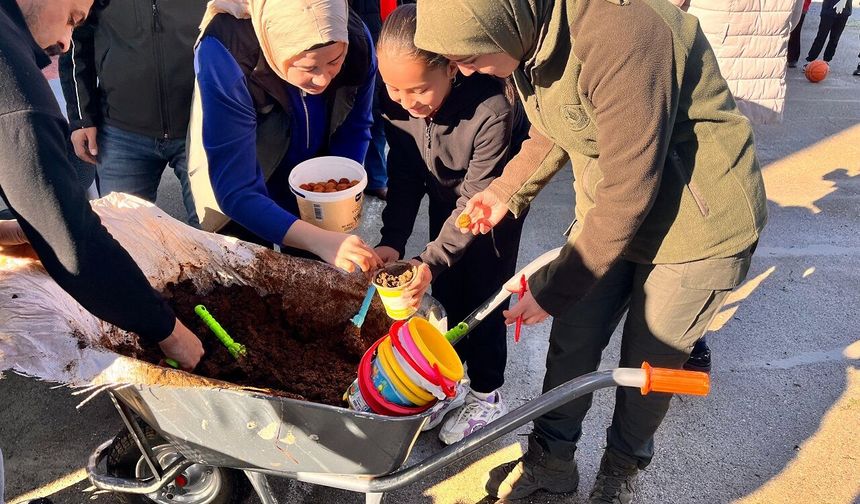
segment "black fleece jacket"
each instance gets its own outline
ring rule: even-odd
[[[131,257],[107,231],[91,208],[69,162],[66,147],[68,127],[41,69],[51,62],[34,40],[15,0],[0,0],[0,193],[14,214],[47,271],[58,284],[95,316],[141,336],[148,342],[157,342],[169,336],[175,324],[175,315],[165,301],[155,292]]]
[[[463,235],[456,227],[456,219],[472,196],[483,190],[497,177],[528,135],[529,125],[519,101],[510,102],[505,93],[504,82],[494,77],[476,74],[469,77],[459,75],[449,95],[431,120],[413,118],[398,104],[383,96],[382,113],[386,121],[386,138],[390,148],[387,161],[389,179],[387,204],[382,216],[381,245],[393,248],[403,257],[408,239],[412,232],[421,200],[425,194],[437,203],[453,208],[438,237],[429,243],[419,258],[429,266],[435,278],[459,259],[475,237],[469,233]]]

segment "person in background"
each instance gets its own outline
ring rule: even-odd
[[[413,304],[418,304],[431,280],[434,297],[445,307],[449,320],[462,321],[514,274],[524,217],[506,219],[495,228],[492,235],[476,237],[458,232],[456,220],[470,197],[485,189],[497,176],[528,135],[528,124],[520,105],[502,79],[477,74],[469,77],[459,75],[456,65],[439,55],[415,48],[413,41],[416,23],[416,5],[402,5],[385,20],[378,46],[380,72],[387,92],[382,104],[388,142],[389,198],[382,214],[381,240],[375,251],[386,262],[402,259],[424,195],[429,196],[429,234],[433,239],[413,262],[419,264],[421,282],[411,287]],[[508,410],[499,391],[503,384],[506,361],[506,328],[502,312],[507,306],[500,306],[457,345],[457,352],[467,365],[470,384],[442,409],[434,413],[424,430],[435,428],[449,412],[455,411],[443,425],[438,437],[446,444],[453,444],[504,414]]]
[[[797,23],[791,31],[789,40],[787,60],[788,59],[788,68],[796,68],[801,52],[801,34],[806,15],[811,5],[812,0],[803,0],[802,11],[801,16]]]
[[[527,326],[552,318],[544,391],[596,370],[615,330],[624,315],[619,367],[639,367],[645,362],[661,367],[680,369],[733,288],[744,280],[766,219],[766,198],[750,121],[739,112],[711,48],[696,19],[663,0],[613,1],[595,0],[419,0],[415,46],[455,61],[464,76],[477,72],[503,77],[512,76],[534,131],[491,186],[469,199],[464,212],[472,223],[467,232],[487,234],[511,212],[518,216],[565,166],[573,167],[576,222],[559,256],[528,279],[528,291],[504,314],[508,325],[521,317]],[[506,500],[522,499],[540,490],[557,493],[574,492],[580,484],[575,455],[592,397],[589,393],[535,419],[524,457],[492,469],[486,489],[491,496]],[[615,408],[598,473],[588,503],[630,503],[635,497],[637,473],[651,463],[655,448],[654,436],[670,408],[671,394],[642,395],[638,390],[620,387],[615,392]]]
[[[381,82],[377,75],[376,88],[372,107],[373,115],[373,123],[371,127],[371,139],[364,163],[368,178],[368,183],[364,192],[382,200],[386,199],[388,181],[385,156],[386,140],[383,121],[380,110],[380,99],[384,91],[381,86]],[[349,0],[350,7],[358,14],[367,27],[375,46],[379,37],[382,24],[380,0]]]
[[[344,0],[308,0],[304,2],[277,2],[254,0],[247,2],[211,2],[204,18],[194,60],[198,92],[193,104],[188,156],[194,196],[203,228],[262,244],[283,246],[314,254],[329,263],[352,272],[356,265],[365,272],[382,264],[374,251],[357,236],[324,230],[297,218],[298,205],[287,178],[298,163],[318,156],[335,155],[363,163],[370,139],[371,114],[376,72],[376,60],[369,31]]]
[[[81,160],[97,166],[99,193],[104,196],[112,192],[125,192],[155,203],[163,171],[169,164],[179,180],[188,224],[199,227],[189,182],[185,144],[194,79],[193,68],[193,46],[206,5],[206,0],[127,0],[114,2],[103,10],[94,13],[74,32],[70,50],[60,60],[60,75],[72,132],[71,139],[76,154]]]
[[[787,87],[786,80],[786,53],[791,62],[791,44],[789,38],[792,28],[801,25],[803,12],[801,4],[795,0],[743,0],[732,2],[724,2],[716,0],[670,0],[678,7],[697,18],[702,30],[712,47],[722,74],[726,81],[740,111],[754,124],[776,124],[782,121]],[[695,345],[684,368],[690,370],[710,372],[712,365],[711,351],[704,336]]]
[[[807,64],[817,59],[824,48],[823,60],[829,64],[835,54],[842,33],[852,12],[852,0],[823,0],[817,33],[806,58]],[[802,69],[806,70],[806,64]]]
[[[0,0],[0,83],[4,90],[0,111],[0,161],[0,193],[18,222],[2,224],[5,241],[29,242],[46,270],[57,283],[86,309],[99,318],[140,336],[142,344],[158,345],[167,357],[177,360],[184,369],[193,370],[203,353],[202,342],[178,320],[165,300],[155,292],[131,257],[107,231],[91,208],[69,162],[67,151],[68,126],[47,83],[40,70],[50,63],[49,56],[67,51],[71,45],[72,29],[85,21],[93,0]]]
[[[860,64],[859,62],[857,67],[852,74],[852,75],[856,76],[860,76]],[[858,54],[858,58],[860,58],[860,54]]]

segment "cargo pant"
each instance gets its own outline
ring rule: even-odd
[[[651,265],[622,261],[615,265],[585,298],[553,321],[543,390],[547,391],[573,378],[597,370],[602,353],[623,315],[627,312],[622,335],[620,367],[640,367],[644,360],[656,367],[681,368],[688,358],[694,344],[704,333],[722,306],[728,293],[745,278],[750,264],[752,248],[734,257],[704,260],[682,264]],[[654,452],[653,436],[669,408],[671,394],[653,393],[643,397],[637,388],[617,388],[613,421],[607,432],[607,448],[643,468],[649,464]],[[533,436],[555,457],[571,461],[581,434],[581,424],[593,400],[590,393],[535,420]]]

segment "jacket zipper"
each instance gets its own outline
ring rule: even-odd
[[[432,160],[430,158],[432,144],[431,135],[431,129],[433,124],[432,119],[427,119],[425,126],[425,143],[423,151],[423,155],[426,167],[433,166]]]
[[[310,131],[309,114],[307,106],[305,100],[305,92],[300,90],[300,96],[304,111],[305,115],[306,123],[306,139],[307,137],[306,145],[306,149],[309,150],[310,148]]]
[[[169,139],[170,128],[168,116],[167,90],[165,85],[164,78],[163,57],[160,37],[156,34],[162,33],[164,28],[160,18],[160,13],[158,5],[158,0],[151,0],[152,18],[152,27],[154,50],[157,69],[156,68],[159,94],[159,102],[162,126],[162,138],[166,140]]]

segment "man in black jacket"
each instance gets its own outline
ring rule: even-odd
[[[194,83],[193,48],[207,0],[115,0],[103,10],[94,12],[73,34],[70,51],[60,59],[60,74],[72,132],[71,139],[77,156],[84,161],[97,165],[100,195],[112,192],[126,192],[154,202],[164,168],[168,163],[179,178],[188,224],[199,226],[189,182],[185,142]]]
[[[202,342],[177,319],[169,306],[152,288],[144,275],[126,251],[110,235],[91,208],[75,176],[66,151],[67,124],[48,84],[40,70],[49,64],[48,54],[60,54],[70,47],[72,29],[86,18],[93,0],[0,0],[0,147],[0,195],[7,203],[46,270],[59,285],[95,316],[139,335],[143,343],[158,344],[166,356],[177,360],[184,369],[193,370],[203,354]]]

